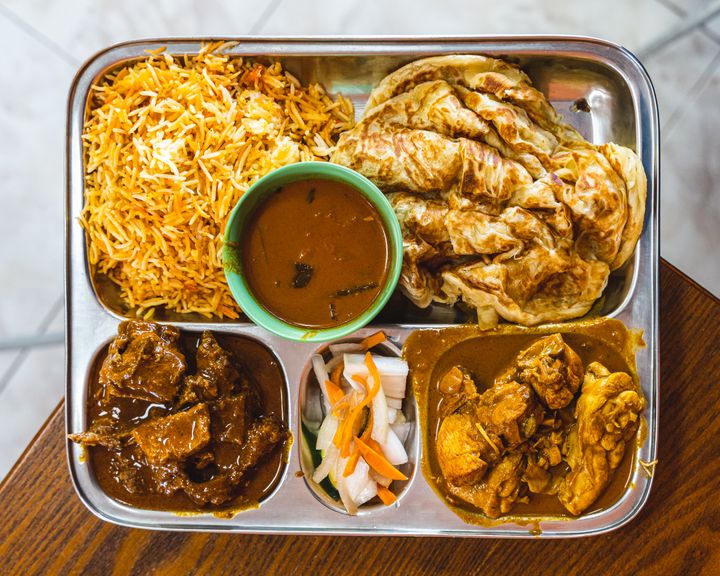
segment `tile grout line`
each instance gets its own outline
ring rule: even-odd
[[[714,73],[720,64],[720,49],[715,55],[709,63],[704,69],[690,88],[687,93],[691,95],[690,104],[694,103],[706,87]],[[661,144],[666,143],[668,138],[684,115],[689,106],[678,106],[661,128],[663,133],[661,140]]]
[[[659,4],[665,7],[679,17],[683,19],[687,17],[687,11],[670,0],[654,0]],[[707,38],[720,45],[720,36],[707,26],[709,22],[705,22],[697,27],[697,30]],[[709,19],[714,21],[714,18]]]
[[[708,22],[699,26],[699,30],[701,34],[702,34],[706,37],[720,46],[720,35],[716,34],[712,29],[708,28]]]
[[[76,68],[80,65],[80,61],[58,44],[35,28],[4,5],[0,4],[0,15],[4,16],[7,20],[22,30],[34,39],[57,55],[68,64]]]
[[[654,0],[659,4],[663,6],[679,16],[684,17],[686,13],[683,9],[675,4],[670,0]]]
[[[16,374],[31,351],[27,346],[19,351],[0,379],[0,396],[9,384],[15,374]],[[64,294],[62,294],[53,304],[40,322],[37,332],[42,334],[46,333],[50,325],[62,310],[64,306]]]
[[[273,15],[283,0],[272,0],[265,9],[258,19],[249,30],[249,34],[252,35],[258,34]]]
[[[0,4],[0,16],[4,18],[39,43],[56,54],[69,65],[73,67],[78,67],[81,62],[60,45],[44,34],[4,5]],[[31,348],[25,347],[20,350],[0,378],[0,395],[4,391],[31,352]],[[283,0],[272,0],[267,6],[250,29],[248,34],[258,34],[280,5]],[[64,304],[64,294],[53,304],[48,312],[42,319],[37,333],[44,334],[62,309]]]
[[[684,111],[683,107],[679,105],[672,111],[662,123],[661,128],[661,134],[662,142],[666,141],[668,136],[672,131],[678,120],[683,117]],[[688,36],[692,34],[696,31],[712,42],[720,46],[720,36],[717,36],[713,31],[706,28],[705,23],[692,30],[687,31],[684,35]],[[671,0],[655,0],[656,3],[664,7],[673,13],[681,19],[685,19],[688,13],[681,7],[677,5]],[[718,57],[717,53],[700,73],[687,93],[690,94],[699,87],[705,88],[701,81],[706,73],[708,72],[708,68],[712,68],[714,59]],[[652,59],[657,54],[654,53],[647,56]],[[681,39],[677,38],[673,41]]]

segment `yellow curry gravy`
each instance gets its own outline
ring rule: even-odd
[[[237,511],[255,507],[266,497],[271,494],[279,482],[286,465],[287,455],[291,442],[284,449],[276,450],[252,471],[243,485],[241,492],[236,498],[218,507],[201,507],[180,490],[171,496],[151,493],[131,493],[115,477],[122,468],[117,460],[118,454],[101,446],[86,447],[95,478],[102,489],[107,495],[119,501],[138,508],[171,511],[181,513],[205,512],[212,511],[216,516],[230,517]],[[223,334],[213,333],[219,345],[232,355],[237,367],[242,368],[259,394],[263,415],[273,415],[282,422],[287,422],[287,397],[283,375],[275,356],[261,344],[251,339]],[[96,359],[92,372],[89,393],[88,425],[97,419],[109,416],[121,423],[133,426],[152,418],[162,416],[169,412],[171,405],[127,398],[113,398],[109,407],[100,402],[102,387],[99,382],[100,369],[107,355],[107,347]],[[194,360],[200,334],[182,331],[180,343],[188,365],[188,373],[195,372]]]
[[[272,193],[251,213],[240,244],[242,268],[253,296],[273,315],[286,322],[302,327],[325,328],[344,324],[360,315],[369,308],[381,291],[388,272],[389,260],[388,238],[380,214],[365,196],[350,186],[329,180],[311,179],[287,184]]]
[[[545,518],[573,518],[554,495],[530,494],[530,503],[516,502],[510,514],[491,520],[469,504],[452,496],[447,489],[436,455],[436,440],[441,421],[439,413],[444,398],[438,386],[442,376],[454,366],[460,365],[472,373],[480,392],[491,386],[495,378],[509,366],[520,351],[542,336],[560,332],[566,343],[577,352],[585,366],[594,361],[600,362],[613,372],[622,371],[631,375],[640,389],[634,360],[637,347],[643,344],[639,334],[627,330],[623,323],[612,318],[546,326],[539,328],[523,328],[511,325],[503,325],[487,332],[472,326],[414,332],[407,340],[403,352],[409,366],[414,393],[418,402],[423,440],[423,453],[422,470],[429,483],[448,506],[466,522],[475,524],[492,525],[508,522],[535,524]],[[628,444],[622,463],[615,471],[609,485],[602,494],[584,514],[608,508],[618,501],[628,488],[636,450],[634,445]],[[572,420],[575,400],[566,408],[557,412],[564,421]]]

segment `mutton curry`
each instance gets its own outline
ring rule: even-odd
[[[108,495],[122,502],[141,508],[177,511],[211,511],[223,515],[254,506],[273,491],[282,475],[291,437],[283,420],[286,413],[282,373],[274,357],[265,347],[250,339],[226,335],[181,333],[177,328],[141,321],[125,321],[120,324],[117,337],[111,342],[105,355],[99,358],[90,383],[87,431],[69,435],[71,440],[88,447],[89,459],[98,483]]]

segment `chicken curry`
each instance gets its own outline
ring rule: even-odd
[[[226,335],[181,333],[177,328],[141,321],[125,321],[120,324],[117,336],[97,361],[91,377],[88,401],[88,430],[68,437],[86,447],[96,480],[107,495],[138,508],[178,511],[211,511],[223,516],[254,506],[273,491],[283,472],[291,437],[284,420],[286,413],[284,383],[281,370],[275,358],[265,347],[250,339]]]
[[[430,483],[452,509],[468,522],[481,523],[506,515],[521,517],[573,516],[611,506],[625,490],[644,404],[634,366],[634,350],[640,342],[638,335],[628,331],[620,321],[606,319],[582,323],[526,330],[506,326],[490,332],[466,327],[414,333],[404,347],[420,409],[424,448],[423,470]]]

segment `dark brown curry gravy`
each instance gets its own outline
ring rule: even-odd
[[[238,497],[220,507],[202,509],[180,490],[171,496],[156,494],[136,494],[127,491],[121,483],[115,481],[113,471],[117,469],[116,454],[101,446],[86,447],[94,476],[102,489],[110,497],[137,508],[195,513],[211,511],[219,516],[231,516],[237,511],[255,507],[274,491],[280,480],[286,465],[290,442],[284,450],[277,450],[252,472]],[[287,422],[288,402],[285,383],[282,371],[276,358],[265,346],[251,339],[213,332],[214,337],[224,349],[232,354],[237,365],[243,368],[260,394],[264,415],[273,415],[282,422]],[[132,424],[140,423],[149,417],[165,415],[168,411],[169,405],[124,398],[113,398],[110,415],[113,419]],[[107,414],[99,402],[100,385],[98,379],[100,368],[107,355],[107,345],[96,359],[92,370],[89,390],[88,423]],[[181,331],[181,343],[188,365],[188,374],[195,371],[195,351],[199,343],[200,333]]]
[[[263,201],[250,216],[241,244],[242,268],[251,291],[258,301],[272,314],[282,320],[297,326],[319,328],[339,326],[357,317],[370,307],[381,291],[387,277],[389,262],[389,240],[380,214],[365,196],[350,186],[329,180],[312,179],[290,183],[280,188]]]
[[[454,365],[461,365],[472,373],[480,392],[493,384],[493,380],[512,362],[518,352],[543,335],[561,332],[567,344],[577,352],[586,367],[593,360],[604,364],[609,370],[628,372],[640,388],[634,360],[636,348],[643,343],[639,335],[630,331],[618,320],[602,319],[583,322],[562,324],[526,329],[505,324],[490,332],[469,326],[439,330],[415,332],[407,339],[403,352],[409,364],[412,385],[419,406],[423,445],[422,470],[429,483],[447,505],[467,523],[491,525],[511,521],[519,523],[534,523],[547,517],[574,519],[554,495],[531,494],[529,503],[516,503],[509,514],[494,520],[488,518],[469,504],[454,497],[449,493],[437,459],[435,442],[441,421],[438,415],[443,399],[438,387],[441,377]],[[610,484],[603,493],[584,514],[609,508],[618,501],[628,488],[634,461],[635,446],[628,446],[621,465],[615,470]],[[565,419],[571,419],[574,402],[560,414]]]

